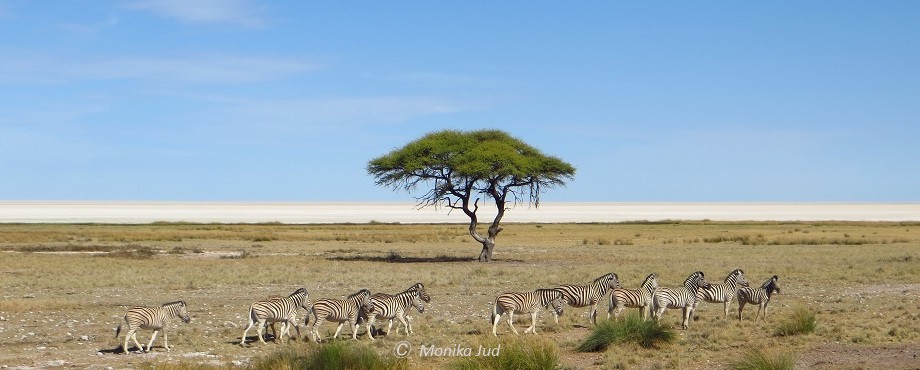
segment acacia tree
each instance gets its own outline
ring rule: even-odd
[[[470,219],[469,234],[483,246],[478,261],[491,262],[496,237],[502,230],[500,223],[506,211],[525,202],[534,207],[539,207],[541,193],[546,189],[559,185],[564,186],[565,180],[574,178],[575,167],[555,157],[545,155],[537,149],[502,131],[496,130],[463,131],[445,130],[428,134],[398,149],[370,161],[367,166],[367,172],[375,178],[377,185],[393,187],[396,191],[403,189],[410,193],[420,188],[428,189],[416,198],[418,208],[430,206],[462,210]],[[494,200],[497,212],[485,236],[481,235],[477,228],[480,196]]]

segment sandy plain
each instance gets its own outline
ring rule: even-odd
[[[410,202],[165,202],[31,201],[0,201],[0,223],[123,223],[130,224],[160,222],[229,223],[262,223],[273,222],[294,224],[383,222],[388,223],[465,223],[468,219],[461,213],[430,207],[418,209]],[[749,221],[920,221],[920,203],[621,203],[599,202],[543,202],[538,209],[522,205],[507,213],[504,222],[571,223],[680,220]],[[495,214],[489,208],[490,204],[482,204],[482,214]]]

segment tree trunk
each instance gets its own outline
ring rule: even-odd
[[[495,247],[495,243],[493,239],[487,239],[482,242],[483,248],[479,257],[478,262],[492,262],[492,253]]]

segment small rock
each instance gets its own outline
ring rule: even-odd
[[[89,336],[87,335],[81,335],[80,338],[81,341],[87,341],[89,340]]]

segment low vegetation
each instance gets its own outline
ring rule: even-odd
[[[591,334],[576,349],[581,352],[598,352],[606,350],[610,346],[616,344],[633,343],[645,348],[657,348],[674,340],[676,335],[673,329],[653,320],[643,320],[636,314],[628,314],[623,320],[609,320],[600,322],[593,328]]]
[[[884,359],[916,353],[920,335],[920,223],[813,222],[739,223],[701,221],[635,222],[616,224],[506,224],[492,263],[471,263],[478,248],[462,224],[235,225],[173,223],[114,225],[0,224],[0,277],[4,288],[0,295],[0,363],[13,367],[47,368],[68,367],[235,369],[262,366],[299,366],[332,353],[353,363],[395,368],[706,368],[733,364],[749,348],[770,348],[762,357],[772,363],[790,356],[806,369],[821,361],[829,367],[847,367],[847,350],[859,349],[857,360],[893,348]],[[688,330],[674,330],[670,340],[659,338],[680,322],[677,310],[666,313],[657,329],[630,317],[594,327],[587,322],[588,308],[566,307],[557,325],[545,311],[538,321],[539,334],[512,335],[504,323],[498,339],[493,339],[488,318],[496,295],[504,291],[524,291],[566,283],[585,283],[610,271],[617,273],[624,288],[636,289],[650,272],[658,274],[661,287],[678,287],[691,271],[703,270],[710,282],[719,281],[734,268],[742,268],[751,284],[757,286],[772,275],[782,276],[782,294],[773,295],[767,320],[737,320],[737,303],[732,304],[729,318],[723,318],[722,304],[701,303]],[[412,312],[413,335],[389,332],[370,342],[362,325],[358,342],[351,341],[348,327],[342,331],[350,339],[319,346],[299,338],[286,345],[238,346],[251,302],[307,288],[311,298],[340,298],[361,288],[393,295],[417,281],[423,282],[432,298],[424,313]],[[149,355],[114,355],[111,350],[121,344],[112,335],[128,306],[160,304],[181,299],[188,303],[192,321],[169,330],[170,353],[157,346]],[[420,345],[458,346],[501,346],[501,356],[474,358],[419,356]],[[415,351],[400,361],[393,354],[395,344],[405,339]],[[598,337],[597,345],[578,348],[603,329],[619,334]],[[326,322],[319,329],[329,339],[337,326]],[[530,324],[530,315],[517,315],[518,329]],[[151,331],[140,331],[138,339],[146,343]],[[600,317],[605,317],[606,300],[599,303]]]
[[[795,358],[787,353],[782,353],[778,351],[766,351],[762,349],[752,349],[741,353],[740,358],[732,363],[729,367],[734,370],[792,370],[795,366]]]
[[[813,310],[803,307],[797,307],[787,314],[774,331],[775,336],[787,336],[809,334],[814,332],[817,326],[817,321],[816,314]]]

